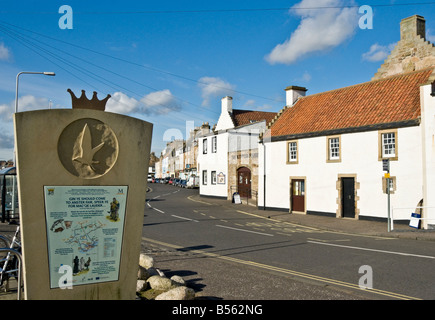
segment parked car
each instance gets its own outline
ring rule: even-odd
[[[200,178],[199,176],[190,176],[186,183],[186,188],[199,188],[199,184]]]
[[[151,181],[151,183],[156,183],[156,178],[153,177]]]
[[[156,178],[155,181],[155,183],[160,183],[160,178]]]
[[[173,182],[174,187],[175,186],[179,186],[180,180],[179,178],[175,178]]]
[[[180,180],[179,185],[180,187],[185,188],[186,188],[187,180]]]
[[[174,181],[174,179],[170,178],[168,182],[168,184],[172,185]]]

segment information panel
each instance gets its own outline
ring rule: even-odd
[[[117,281],[119,277],[120,258],[123,235],[128,186],[44,186],[45,210],[47,233],[48,256],[50,272],[50,288],[62,287],[66,280],[71,286],[112,281]]]

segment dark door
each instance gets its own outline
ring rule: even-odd
[[[355,193],[354,178],[342,178],[342,213],[343,217],[354,218],[355,216]]]
[[[305,212],[305,182],[304,180],[294,179],[291,183],[291,189],[292,195],[291,197],[292,211]]]
[[[238,180],[238,192],[240,195],[240,197],[246,197],[250,198],[251,196],[251,172],[249,168],[245,167],[242,167],[237,170]]]

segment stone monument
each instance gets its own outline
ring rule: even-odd
[[[68,89],[72,98],[72,109],[56,109],[21,112],[14,114],[15,136],[23,258],[24,299],[134,299],[146,194],[147,175],[152,133],[152,124],[135,118],[103,111],[110,94],[104,100],[98,100],[96,92],[90,101],[83,92],[79,99]]]

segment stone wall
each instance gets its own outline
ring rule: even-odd
[[[229,152],[228,157],[228,200],[232,199],[232,195],[236,190],[233,188],[237,187],[237,170],[242,167],[248,167],[251,171],[251,177],[252,203],[251,202],[249,204],[255,204],[257,200],[258,182],[258,149],[250,149],[239,151]],[[243,204],[244,202],[242,198]]]
[[[395,75],[401,73],[411,72],[431,67],[435,67],[435,46],[425,39],[425,19],[417,15],[401,20],[400,31],[401,39],[375,75],[372,80],[375,80]]]

